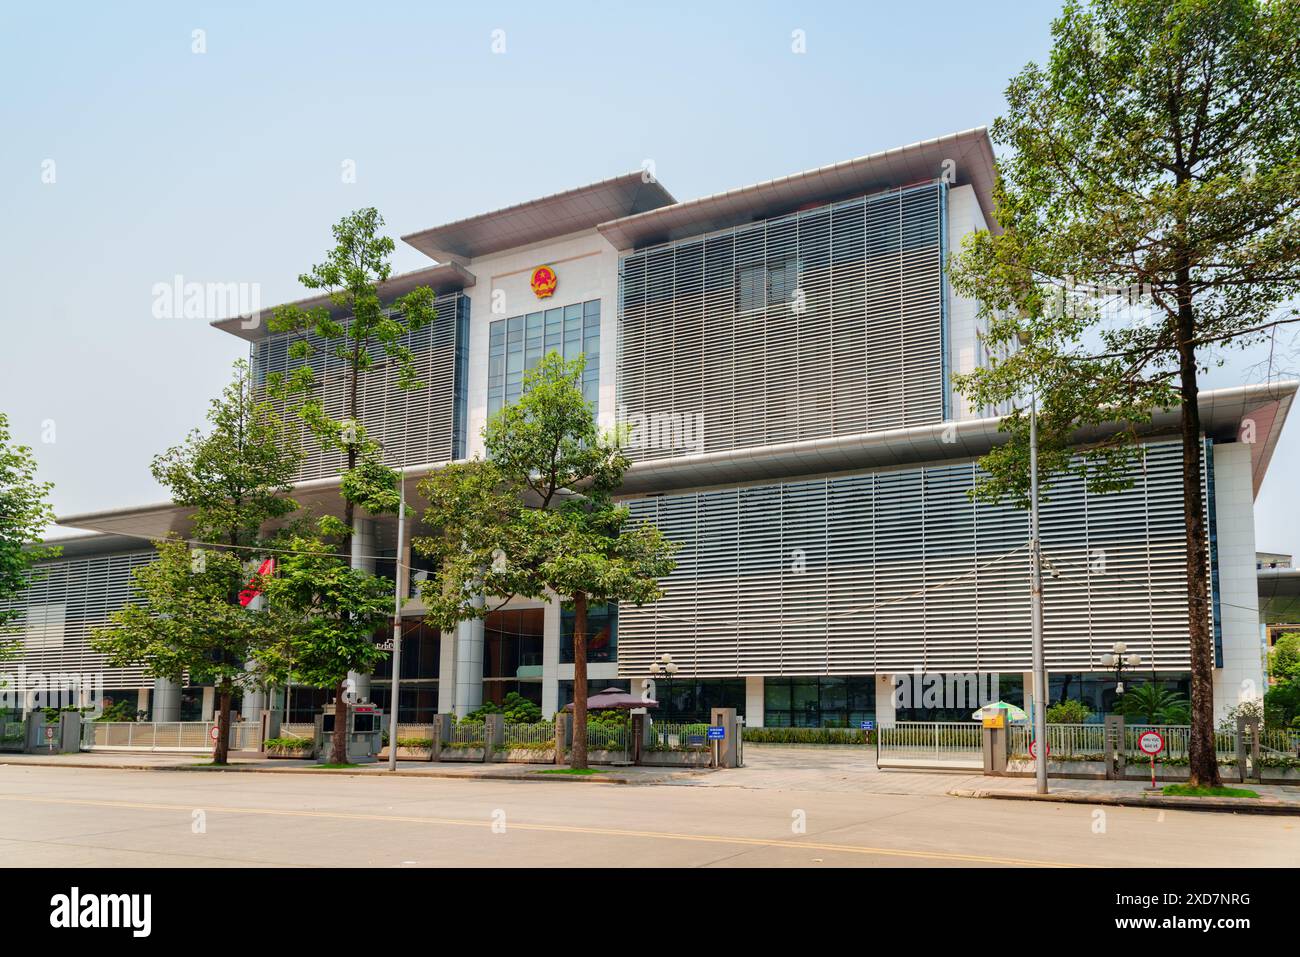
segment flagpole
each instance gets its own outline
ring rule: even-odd
[[[395,568],[392,670],[392,687],[390,700],[388,765],[390,771],[396,771],[400,671],[401,659],[401,614],[403,599],[402,586],[405,569],[403,561],[403,537],[405,517],[405,476],[399,467],[399,510],[397,516]]]

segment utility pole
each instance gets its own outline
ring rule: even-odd
[[[1037,793],[1048,794],[1046,715],[1047,680],[1045,666],[1043,627],[1042,562],[1040,537],[1036,383],[1031,392],[1030,427],[1030,529],[1032,658],[1033,678],[1033,697],[1032,716],[1034,740],[1036,744],[1035,765]]]
[[[398,467],[399,487],[399,510],[397,514],[395,569],[392,668],[389,728],[389,744],[388,765],[390,771],[397,771],[397,758],[398,713],[400,698],[401,634],[402,630],[401,619],[404,577],[407,573],[403,560],[405,512],[405,473]]]

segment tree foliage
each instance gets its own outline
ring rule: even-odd
[[[229,713],[234,691],[258,680],[245,666],[270,636],[265,615],[241,600],[241,592],[265,587],[258,570],[262,559],[272,553],[274,535],[268,525],[296,511],[297,505],[288,495],[301,456],[271,403],[255,399],[246,362],[236,362],[232,380],[209,406],[207,432],[195,429],[183,442],[154,458],[153,476],[170,490],[174,503],[191,509],[192,543],[171,538],[155,543],[159,560],[132,573],[137,600],[110,616],[110,626],[95,631],[91,643],[115,664],[144,663],[148,674],[180,682],[187,673],[194,679],[216,685],[219,733],[213,761],[225,764],[228,749]]]
[[[575,613],[575,693],[573,767],[586,765],[586,611],[589,605],[615,602],[640,605],[662,596],[659,580],[673,569],[675,548],[653,524],[631,522],[628,510],[612,498],[630,464],[614,437],[601,434],[580,388],[583,359],[567,362],[552,352],[525,375],[521,400],[498,411],[483,433],[487,455],[437,471],[421,482],[420,490],[430,505],[424,517],[429,533],[414,540],[413,548],[433,561],[438,571],[420,587],[430,622],[446,630],[461,621],[484,617],[492,608],[481,596],[547,598],[558,594]]]
[[[8,418],[0,412],[0,661],[12,654],[15,648],[14,624],[23,613],[14,600],[30,585],[33,565],[59,555],[59,547],[40,544],[47,528],[54,523],[54,513],[47,499],[53,484],[37,480],[37,465],[31,448],[11,443]]]
[[[1052,28],[1053,48],[1047,65],[1028,64],[1007,89],[1008,112],[993,125],[993,137],[1004,149],[994,194],[999,231],[970,236],[952,272],[954,289],[979,301],[987,346],[997,362],[954,380],[977,408],[1021,407],[1031,387],[1040,396],[1040,463],[1046,479],[1080,468],[1095,491],[1126,486],[1141,432],[1156,408],[1180,407],[1194,717],[1189,763],[1193,784],[1219,784],[1213,745],[1213,659],[1210,644],[1198,375],[1227,348],[1254,345],[1297,314],[1283,304],[1300,290],[1300,3],[1295,0],[1097,0],[1067,4]],[[1010,441],[982,460],[989,474],[978,494],[1024,500],[1028,485],[1027,416],[1016,410],[1002,423]]]

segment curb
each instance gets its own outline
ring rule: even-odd
[[[1040,795],[1036,793],[987,789],[963,789],[953,788],[946,793],[950,796],[968,798],[1116,806],[1142,807],[1213,812],[1300,816],[1300,804],[1286,803],[1267,798],[1200,798],[1173,796],[1149,796],[1142,793],[1120,795],[1065,791]]]
[[[521,774],[469,774],[426,770],[390,771],[334,769],[307,767],[270,767],[229,765],[222,767],[204,765],[98,764],[83,762],[63,762],[45,765],[34,762],[0,762],[0,766],[62,768],[105,770],[184,772],[289,774],[311,774],[389,779],[393,777],[450,779],[471,781],[548,782],[597,783],[640,786],[651,786],[691,776],[680,772],[671,772],[668,776],[647,780],[620,777],[609,773],[599,773],[592,775],[552,775],[537,773],[541,768]]]

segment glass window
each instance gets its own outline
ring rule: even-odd
[[[617,605],[611,603],[607,605],[589,605],[587,616],[587,658],[589,662],[612,662],[617,660]],[[573,646],[574,618],[572,609],[564,609],[561,614],[560,662],[573,663]]]
[[[827,676],[823,677],[769,677],[764,680],[764,725],[771,727],[859,727],[861,722],[875,718],[875,676]]]
[[[582,382],[583,395],[595,408],[599,395],[599,361],[600,299],[584,302],[495,321],[490,324],[487,393],[488,417],[521,397],[524,372],[538,365],[547,352],[557,351],[567,362],[585,354],[586,360]]]

